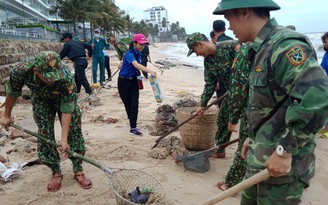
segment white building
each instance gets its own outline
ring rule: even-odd
[[[149,22],[153,24],[153,25],[157,24],[160,32],[167,31],[169,27],[168,16],[167,10],[163,7],[165,6],[160,6],[158,7],[153,7],[144,11],[144,20]],[[164,17],[166,20],[166,28],[163,28],[162,23]]]
[[[60,21],[64,20],[56,15],[50,15],[49,10],[56,5],[56,0],[6,0],[0,2],[0,26],[5,27],[12,28],[17,25],[35,24],[37,23],[42,24],[46,24],[49,22]]]

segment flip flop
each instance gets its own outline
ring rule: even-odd
[[[324,132],[326,133],[322,133],[322,136],[321,134],[320,138],[327,139],[328,139],[328,132]]]
[[[91,180],[87,178],[83,172],[79,172],[75,174],[74,177],[83,189],[88,189],[92,188],[92,184]]]
[[[220,190],[225,191],[228,189],[225,184],[225,181],[221,181],[219,182],[218,182],[216,186],[220,189]]]
[[[61,183],[63,176],[63,175],[57,173],[55,174],[54,174],[47,187],[48,192],[54,192],[58,191],[61,187]]]
[[[217,153],[213,153],[210,157],[222,159],[223,158],[225,158],[225,153],[221,153],[215,152]]]

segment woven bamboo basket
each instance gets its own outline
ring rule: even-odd
[[[213,147],[215,143],[215,134],[217,131],[217,122],[216,124],[217,119],[218,109],[216,108],[211,108],[206,110],[204,114],[204,118],[198,116],[194,118],[179,128],[181,138],[185,145],[186,149],[193,151],[199,151],[209,149]],[[194,107],[184,107],[176,109],[176,116],[179,124],[194,115],[196,108]]]

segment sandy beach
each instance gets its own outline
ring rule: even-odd
[[[165,190],[165,205],[197,205],[221,192],[216,186],[217,182],[223,180],[229,167],[232,162],[236,144],[229,146],[226,150],[228,156],[224,159],[210,159],[211,166],[209,171],[205,173],[196,173],[185,170],[182,165],[177,165],[173,158],[169,156],[165,159],[154,159],[148,153],[158,137],[149,134],[154,128],[156,109],[163,104],[171,105],[176,101],[190,95],[198,102],[202,92],[204,83],[203,70],[183,65],[188,63],[169,57],[163,51],[173,43],[158,43],[154,45],[149,45],[152,61],[165,60],[177,65],[166,70],[161,74],[159,70],[150,64],[149,67],[157,70],[159,84],[165,100],[161,103],[156,103],[149,81],[143,81],[144,89],[140,93],[139,106],[138,125],[144,133],[143,137],[137,137],[129,134],[129,123],[121,99],[116,95],[117,89],[117,74],[110,83],[112,89],[102,89],[97,95],[100,99],[100,105],[83,107],[83,132],[87,148],[86,156],[109,167],[118,168],[130,168],[142,170],[154,176],[163,186]],[[110,185],[109,179],[103,171],[96,167],[85,162],[83,164],[85,173],[93,181],[93,188],[89,190],[83,190],[73,178],[71,160],[63,159],[61,163],[63,178],[62,187],[58,192],[52,193],[47,192],[47,185],[51,177],[50,169],[43,165],[36,165],[24,168],[24,174],[10,182],[0,183],[0,204],[13,205],[112,205],[116,204],[115,195]],[[327,205],[328,175],[328,140],[317,136],[316,163],[316,175],[311,181],[311,186],[304,192],[302,205]],[[17,138],[12,137],[5,139],[0,138],[0,154],[9,160],[6,165],[16,162],[26,162],[37,159],[36,144],[24,134],[16,134]],[[27,100],[18,102],[13,112],[15,123],[33,131],[37,131],[33,121],[32,106]],[[116,71],[118,62],[115,50],[110,50],[112,74]],[[239,204],[240,194],[222,201],[222,205]],[[107,123],[95,120],[101,116],[119,119],[117,123]],[[56,138],[60,140],[60,127],[57,119],[56,124]],[[174,131],[170,136],[180,137],[179,131]],[[79,98],[82,99],[86,97],[83,87]],[[235,139],[238,135],[234,133],[231,139]],[[87,75],[90,81],[90,70]]]

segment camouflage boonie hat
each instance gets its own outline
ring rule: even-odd
[[[191,55],[194,52],[193,49],[196,43],[203,41],[208,41],[207,37],[203,34],[199,32],[197,32],[192,34],[186,39],[186,42],[189,49],[189,51],[187,55],[187,57]]]
[[[57,81],[63,77],[64,77],[64,73],[61,67],[62,67],[62,65],[60,57],[58,54],[52,51],[44,51],[39,53],[38,53],[35,58],[35,65],[39,72],[40,71],[42,73],[43,77],[50,81]]]

